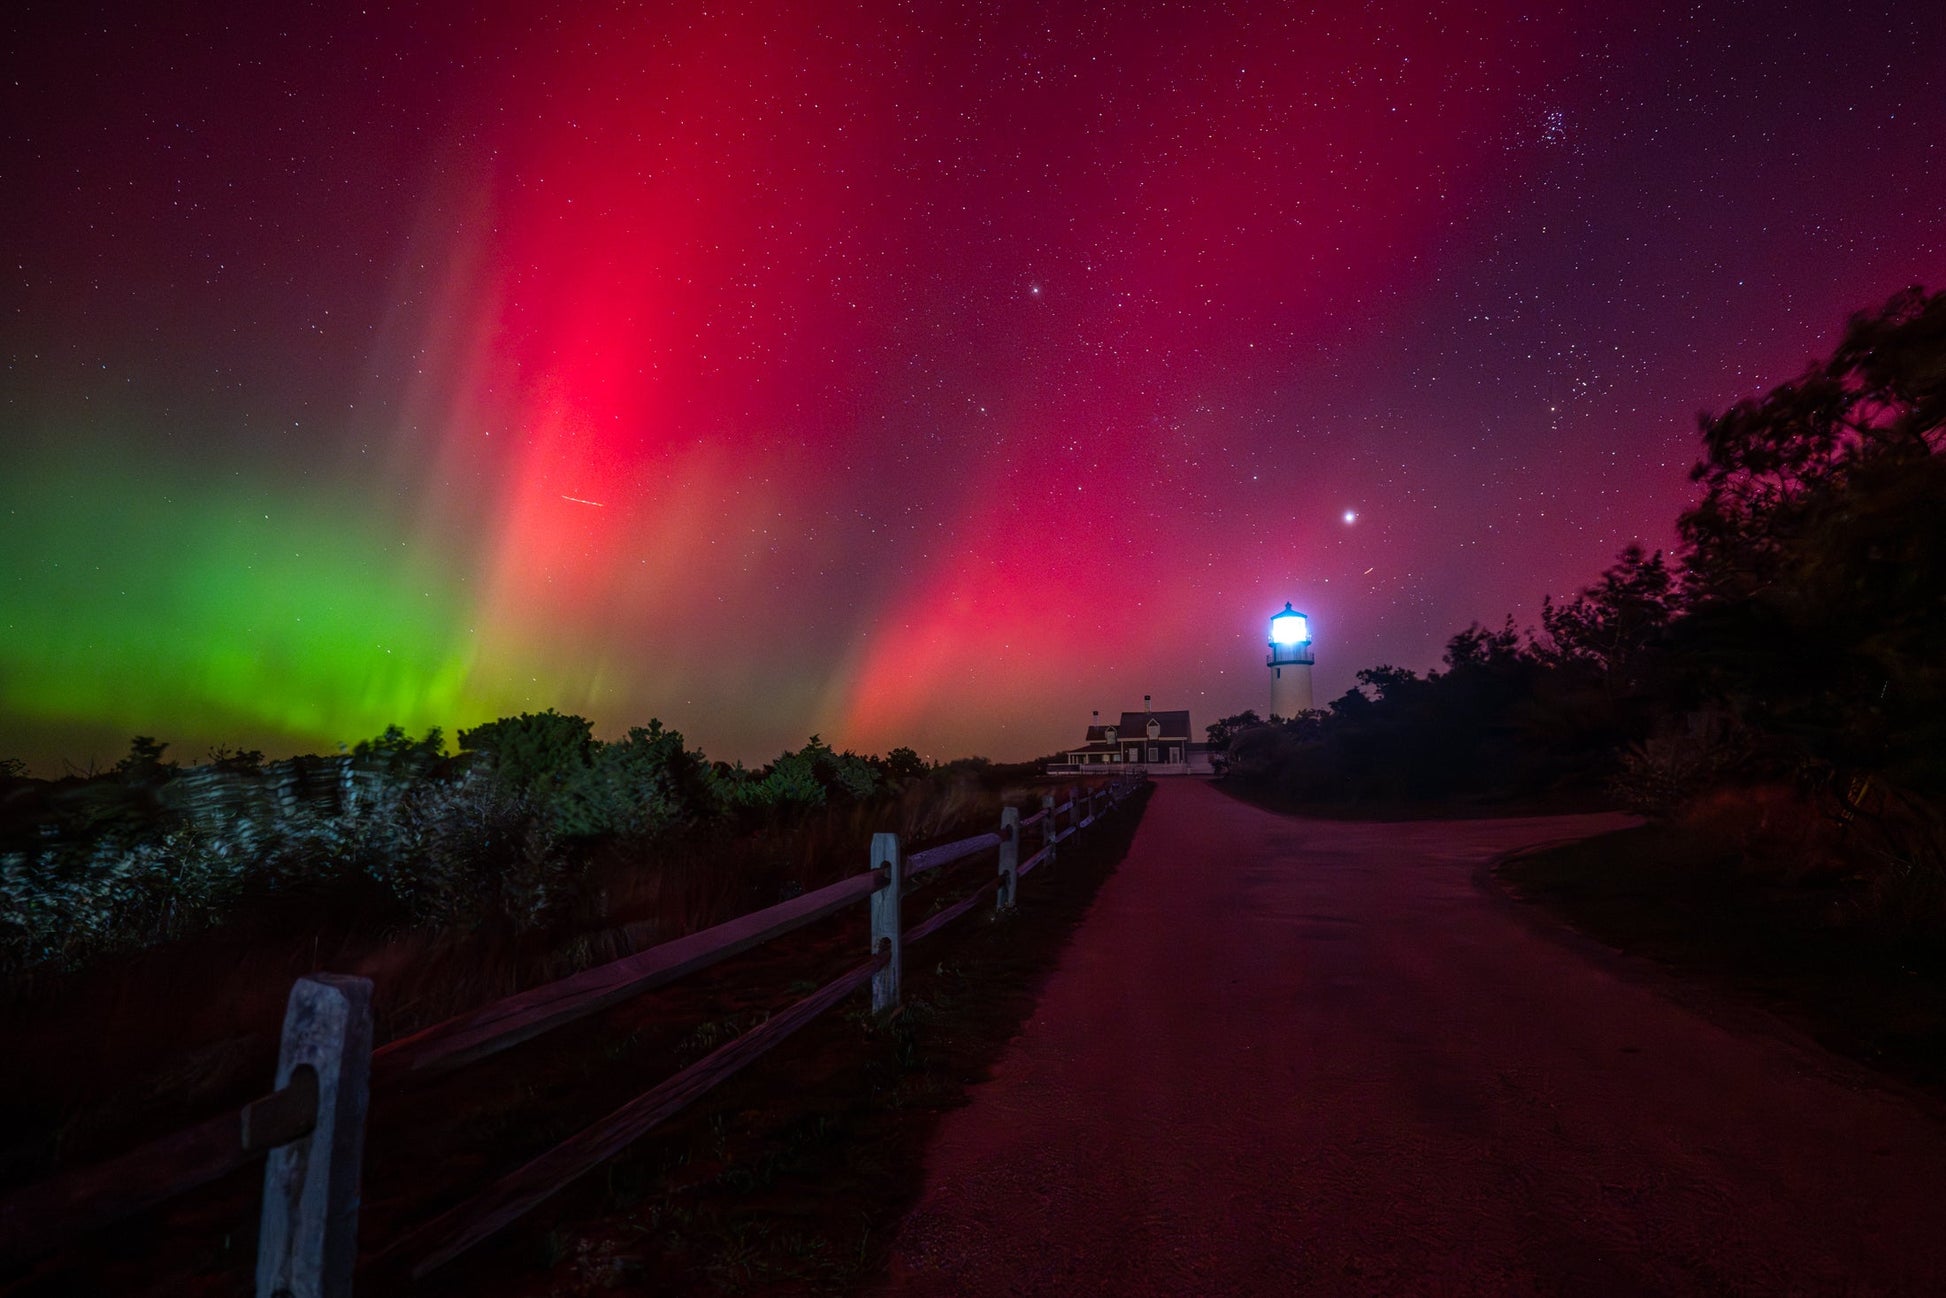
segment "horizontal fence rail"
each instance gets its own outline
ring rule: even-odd
[[[299,1293],[348,1298],[357,1261],[357,1209],[369,1081],[390,1085],[473,1063],[868,900],[871,914],[870,958],[482,1190],[391,1243],[372,1260],[375,1267],[420,1278],[507,1226],[736,1074],[824,1012],[868,985],[881,1014],[899,1006],[903,950],[982,906],[1012,907],[1019,878],[1056,861],[1059,846],[1127,801],[1142,785],[1126,780],[1056,801],[1048,794],[1031,817],[1007,807],[999,829],[905,855],[897,834],[875,835],[870,869],[812,892],[509,997],[373,1049],[370,981],[324,974],[300,978],[290,992],[275,1090],[249,1103],[105,1163],[69,1172],[0,1200],[0,1264],[26,1260],[209,1183],[261,1157],[266,1162],[256,1281],[258,1298]],[[995,875],[907,931],[901,915],[906,880],[990,853],[998,861]],[[1038,851],[1021,859],[1023,832],[1038,828]]]
[[[905,876],[909,878],[925,871],[945,866],[997,847],[1001,841],[999,834],[985,833],[916,853],[906,858]]]
[[[166,1201],[222,1177],[265,1155],[272,1146],[307,1135],[315,1123],[317,1095],[316,1070],[306,1068],[293,1076],[291,1085],[192,1127],[141,1146],[106,1165],[76,1169],[34,1187],[31,1194],[8,1200],[0,1215],[0,1257],[17,1257],[60,1247],[86,1232]]]
[[[860,874],[779,904],[504,999],[489,1006],[390,1043],[375,1052],[373,1066],[380,1074],[452,1068],[487,1056],[750,949],[845,908],[885,885],[871,874]]]

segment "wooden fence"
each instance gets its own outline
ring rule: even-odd
[[[998,830],[906,855],[897,834],[874,835],[869,870],[804,895],[510,997],[373,1050],[370,981],[321,973],[299,979],[289,995],[274,1089],[261,1098],[100,1165],[66,1173],[0,1200],[0,1264],[22,1263],[113,1222],[191,1191],[262,1157],[266,1160],[255,1287],[258,1298],[345,1298],[358,1263],[357,1222],[366,1109],[371,1081],[388,1086],[479,1060],[867,900],[870,907],[870,955],[857,966],[384,1249],[374,1264],[417,1279],[497,1232],[744,1068],[823,1012],[870,984],[874,1012],[899,1006],[904,951],[992,898],[997,911],[1015,905],[1019,878],[1055,860],[1060,844],[1128,801],[1140,784],[1125,781],[1086,792],[1071,787],[1060,805],[1048,794],[1032,817],[1006,807]],[[997,854],[997,873],[972,893],[907,930],[900,913],[906,879],[987,853]],[[1039,851],[1021,859],[1022,832],[1038,826]]]

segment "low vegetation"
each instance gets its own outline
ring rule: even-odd
[[[106,954],[137,950],[232,923],[336,913],[376,933],[404,928],[525,931],[600,923],[611,904],[616,863],[678,843],[691,853],[792,829],[836,809],[890,810],[917,784],[936,798],[984,769],[981,761],[931,767],[906,748],[878,758],[834,751],[818,738],[756,770],[711,762],[656,720],[610,743],[597,740],[587,719],[550,711],[505,718],[460,733],[458,754],[448,756],[438,729],[416,740],[396,727],[339,755],[266,762],[259,752],[218,751],[207,764],[184,769],[167,759],[167,744],[139,736],[124,759],[104,775],[50,782],[30,780],[16,767],[6,779],[0,831],[0,974],[71,972]]]
[[[1032,1015],[1041,982],[1135,835],[1140,814],[1133,806],[1063,847],[1059,864],[1022,880],[1019,907],[1001,917],[973,916],[907,954],[903,1009],[882,1021],[860,1001],[818,1020],[766,1062],[560,1197],[560,1201],[411,1292],[474,1294],[487,1290],[522,1295],[597,1293],[647,1284],[670,1294],[852,1294],[871,1289],[884,1272],[897,1229],[923,1188],[926,1147],[942,1115],[958,1107]],[[697,1053],[761,1021],[762,1009],[730,1010],[690,1031],[677,1053]],[[933,899],[913,898],[919,913],[948,904],[968,882],[940,881]],[[857,935],[847,933],[841,959],[856,960]],[[991,869],[983,858],[976,872],[982,882]]]
[[[834,751],[818,738],[756,770],[709,762],[657,723],[603,744],[582,718],[546,713],[504,719],[460,734],[458,747],[392,730],[336,756],[270,761],[231,751],[179,769],[163,744],[143,736],[115,769],[92,778],[42,783],[12,771],[6,833],[10,976],[0,997],[0,1097],[10,1136],[0,1143],[0,1187],[18,1187],[114,1154],[261,1092],[274,1060],[283,1000],[293,975],[315,968],[373,978],[378,1040],[390,1040],[475,1006],[815,888],[864,868],[872,833],[894,829],[914,848],[994,827],[1003,805],[1037,802],[1036,771],[970,759],[939,766],[901,749],[881,758]],[[889,1026],[855,1014],[826,1016],[757,1070],[481,1256],[502,1292],[512,1270],[540,1292],[593,1275],[637,1274],[646,1256],[660,1282],[690,1292],[780,1279],[840,1293],[880,1263],[891,1226],[913,1190],[925,1128],[1019,1023],[1030,979],[1068,928],[1135,823],[1034,878],[1040,910],[1032,921],[957,927],[929,963],[909,966],[909,1008]],[[395,1238],[484,1181],[486,1167],[514,1166],[858,962],[867,946],[862,905],[437,1084],[389,1090],[373,1110],[363,1220],[372,1240]],[[120,1249],[47,1258],[23,1292],[112,1291],[160,1276],[223,1290],[249,1267],[255,1185],[239,1177],[123,1227]],[[983,871],[943,871],[915,883],[908,913],[921,914],[992,878],[990,856]],[[982,959],[982,998],[953,999],[970,977],[953,960]],[[600,1239],[563,1223],[614,1212]]]
[[[1895,870],[1859,870],[1848,865],[1843,832],[1800,801],[1754,789],[1721,792],[1679,821],[1656,823],[1503,862],[1499,877],[1520,898],[1547,907],[1607,946],[1657,963],[1713,990],[1712,1005],[1754,1005],[1795,1025],[1833,1051],[1946,1095],[1946,957],[1937,936],[1940,899],[1923,879]]]

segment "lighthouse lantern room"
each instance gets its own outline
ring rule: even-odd
[[[1270,619],[1269,655],[1266,662],[1273,675],[1271,712],[1287,720],[1311,709],[1313,705],[1311,674],[1314,659],[1307,617],[1287,602],[1283,610]]]

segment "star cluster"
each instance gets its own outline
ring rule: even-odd
[[[1019,758],[1057,748],[1086,716],[1150,694],[1203,720],[1265,703],[1264,618],[1289,599],[1312,616],[1323,699],[1374,663],[1431,666],[1449,634],[1587,583],[1628,540],[1666,546],[1688,493],[1694,416],[1783,379],[1828,346],[1844,316],[1909,283],[1946,281],[1946,9],[1901,3],[1490,4],[814,5],[749,0],[717,5],[422,6],[352,12],[244,5],[211,16],[33,6],[11,19],[0,138],[6,312],[0,319],[0,736],[27,757],[110,755],[134,732],[286,750],[551,706],[591,715],[604,734],[659,715],[718,756],[760,759],[816,730],[841,746]]]

